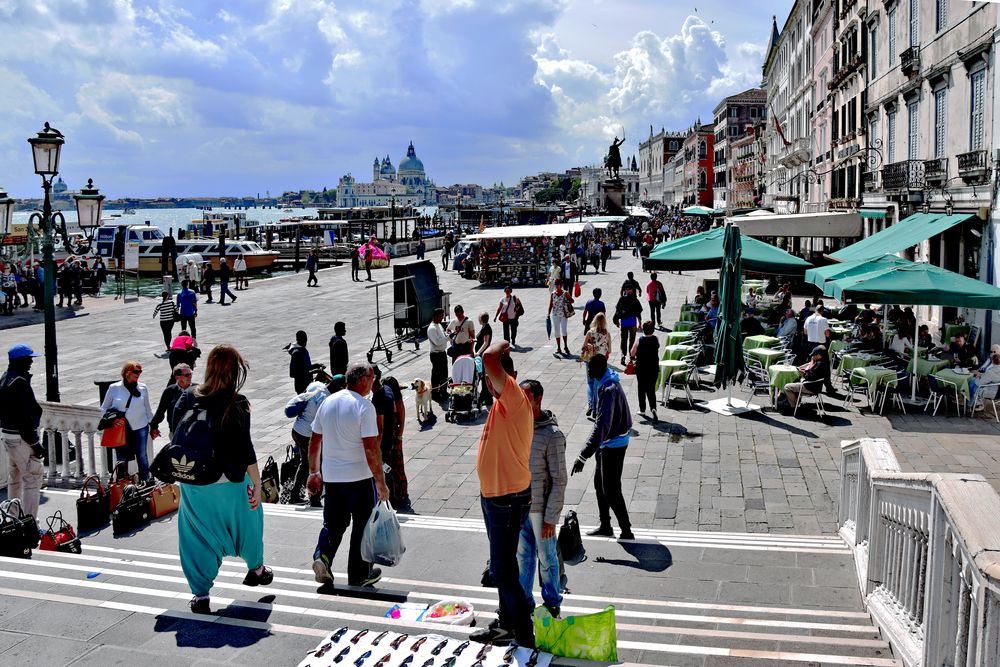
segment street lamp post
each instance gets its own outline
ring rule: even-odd
[[[3,245],[7,235],[10,233],[10,227],[12,219],[13,208],[15,200],[9,197],[4,189],[0,187],[0,245]]]
[[[44,342],[46,373],[46,401],[55,402],[60,401],[55,323],[54,296],[55,276],[54,248],[56,231],[61,231],[64,247],[69,254],[80,254],[93,239],[93,232],[100,224],[104,196],[94,187],[91,179],[79,195],[75,195],[79,224],[87,238],[87,243],[74,247],[70,240],[65,220],[61,212],[52,210],[51,199],[52,183],[58,172],[61,149],[65,137],[57,130],[45,122],[43,130],[27,140],[32,148],[35,173],[42,177],[44,196],[42,211],[31,214],[28,227],[39,223],[42,233],[43,273]]]

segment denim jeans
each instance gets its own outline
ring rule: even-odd
[[[532,608],[536,605],[532,593],[536,561],[539,561],[542,600],[548,607],[560,607],[562,602],[557,544],[556,536],[542,540],[543,513],[529,513],[522,527],[517,554],[518,558],[521,585],[525,593],[527,601]]]
[[[512,631],[518,644],[523,647],[534,648],[532,609],[528,604],[520,581],[517,555],[521,530],[530,509],[531,493],[529,488],[521,492],[491,498],[481,497],[481,503],[489,545],[491,575],[498,589],[499,603],[498,620],[500,627]]]
[[[150,478],[149,469],[148,444],[149,427],[147,426],[140,429],[130,429],[127,435],[129,446],[119,447],[115,449],[115,457],[116,461],[130,460],[132,451],[134,450],[140,479],[144,481]]]

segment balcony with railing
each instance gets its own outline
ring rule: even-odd
[[[863,188],[865,192],[871,192],[878,189],[877,172],[873,171],[864,171],[861,176]]]
[[[996,667],[1000,662],[1000,497],[980,475],[917,473],[902,473],[888,442],[879,438],[842,442],[840,533],[853,550],[862,594],[869,611],[898,658],[908,667],[939,665],[969,665]]]
[[[905,160],[885,165],[882,169],[882,184],[884,190],[898,192],[923,189],[925,184],[924,179],[924,163],[919,160]]]
[[[906,75],[910,75],[920,71],[920,49],[919,45],[914,45],[903,51],[900,55],[900,65],[902,73]]]
[[[984,183],[989,180],[989,162],[988,158],[989,154],[987,150],[977,150],[957,155],[958,171],[959,174],[966,183]]]
[[[947,181],[948,163],[948,158],[936,158],[924,161],[924,177],[927,184],[939,185]]]

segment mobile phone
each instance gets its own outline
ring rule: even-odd
[[[248,500],[252,501],[253,493],[254,488],[252,484],[248,484],[247,487]]]

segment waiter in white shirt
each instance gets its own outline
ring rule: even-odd
[[[806,319],[804,325],[804,329],[809,343],[814,345],[818,344],[822,345],[826,345],[830,331],[829,326],[829,322],[825,315],[825,308],[822,306],[818,306],[815,312]]]

